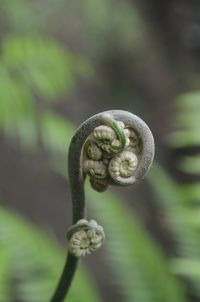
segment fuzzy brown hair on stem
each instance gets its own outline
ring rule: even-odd
[[[102,244],[105,238],[103,227],[98,225],[94,219],[87,221],[85,202],[84,184],[86,176],[90,177],[90,182],[92,186],[96,191],[103,192],[111,185],[117,185],[126,186],[135,184],[142,180],[150,168],[154,157],[154,140],[151,131],[144,121],[137,116],[129,112],[118,110],[111,110],[105,112],[99,113],[86,120],[77,130],[70,144],[68,162],[68,169],[71,192],[73,212],[72,226],[69,229],[67,234],[68,240],[68,253],[62,274],[52,298],[50,302],[59,302],[64,301],[72,282],[77,266],[80,257],[87,255],[99,248]]]

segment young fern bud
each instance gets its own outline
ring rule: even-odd
[[[107,175],[107,168],[103,161],[85,160],[83,164],[83,171],[92,177],[94,177],[96,179],[105,179]]]
[[[100,160],[102,157],[102,151],[96,144],[91,142],[88,146],[87,148],[87,152],[90,159],[95,160]]]
[[[102,227],[97,224],[94,220],[87,221],[85,203],[84,184],[87,174],[90,178],[91,187],[99,192],[105,191],[109,185],[122,185],[120,186],[132,185],[142,180],[150,168],[154,155],[154,140],[151,132],[147,125],[137,116],[129,112],[118,110],[112,110],[94,115],[83,123],[78,129],[71,141],[69,151],[68,165],[73,209],[73,225],[69,229],[67,235],[69,242],[69,251],[63,271],[56,290],[50,302],[63,302],[69,289],[77,266],[78,258],[87,255],[99,248],[105,239],[105,235]]]
[[[154,154],[154,144],[153,137],[147,125],[139,118],[132,114],[121,111],[110,111],[102,114],[101,119],[102,121],[100,126],[95,127],[84,145],[82,161],[83,171],[90,177],[90,181],[94,189],[100,192],[105,190],[110,185],[130,185],[140,181],[148,170],[152,162]],[[115,113],[119,117],[115,119]],[[101,180],[103,180],[103,185],[101,186]],[[91,146],[94,151],[91,153]]]
[[[90,178],[90,183],[92,188],[98,192],[103,192],[107,190],[108,186],[107,182],[106,184],[106,179],[105,181],[96,179],[94,178]]]
[[[95,220],[92,220],[88,221],[84,219],[81,219],[74,225],[69,229],[67,235],[69,242],[69,250],[70,254],[76,257],[82,257],[88,255],[100,248],[105,238],[105,234],[103,229],[100,225],[99,226]]]

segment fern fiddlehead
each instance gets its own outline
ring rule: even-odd
[[[98,249],[102,244],[105,238],[105,234],[103,228],[94,220],[87,221],[86,219],[80,219],[79,221],[70,228],[68,230],[67,237],[68,235],[69,245],[69,253],[77,257],[80,257],[88,255],[92,252]]]
[[[63,301],[70,287],[77,265],[79,257],[89,254],[99,248],[103,243],[105,236],[103,228],[97,224],[94,220],[86,221],[86,215],[84,189],[84,182],[87,175],[90,177],[90,183],[95,190],[102,192],[106,190],[109,185],[120,185],[124,186],[134,184],[142,180],[148,171],[152,163],[154,155],[154,142],[152,134],[145,122],[135,115],[129,112],[118,110],[112,110],[96,114],[88,119],[80,126],[72,139],[69,150],[68,165],[69,176],[73,208],[73,224],[69,229],[67,235],[69,242],[69,250],[65,265],[56,290],[52,298],[51,302],[59,302]]]

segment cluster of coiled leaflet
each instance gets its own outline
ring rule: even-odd
[[[99,126],[95,128],[89,137],[84,147],[83,157],[83,171],[90,176],[90,183],[95,190],[102,192],[106,190],[110,184],[125,184],[127,179],[133,175],[137,167],[140,155],[142,151],[142,145],[141,140],[135,131],[123,122],[121,121],[117,121],[108,115],[104,115],[103,119],[105,124]]]

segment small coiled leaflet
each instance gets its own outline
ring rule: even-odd
[[[129,151],[124,151],[112,158],[112,159],[109,163],[109,171],[111,178],[119,182],[120,180],[120,178],[127,178],[131,176],[133,174],[137,167],[138,163],[138,160],[137,155]]]

